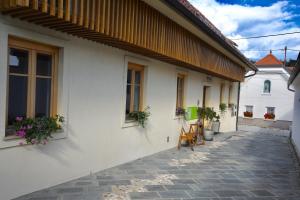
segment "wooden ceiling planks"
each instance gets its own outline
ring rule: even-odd
[[[0,3],[0,9],[2,13],[46,27],[91,40],[144,55],[177,65],[213,75],[235,81],[242,81],[246,70],[204,42],[199,38],[185,29],[144,2],[140,0],[36,0],[2,0]]]

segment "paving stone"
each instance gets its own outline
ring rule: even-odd
[[[192,189],[189,185],[183,184],[179,184],[181,185],[165,185],[164,187],[168,190],[192,190]]]
[[[270,196],[276,196],[270,192],[266,190],[254,190],[250,192],[254,193],[256,196],[261,196],[265,197]]]
[[[190,198],[190,196],[184,191],[166,191],[164,192],[159,192],[159,195],[163,198]]]
[[[159,198],[159,196],[157,192],[131,192],[133,193],[129,193],[130,198],[133,199],[152,199]]]
[[[149,191],[165,191],[165,188],[161,185],[146,185],[145,188]]]
[[[213,192],[217,193],[220,197],[231,197],[244,196],[248,196],[247,194],[242,191],[230,190],[220,190],[216,191]]]
[[[76,193],[83,192],[83,188],[75,187],[71,187],[73,188],[63,188],[57,189],[57,192],[60,193]]]

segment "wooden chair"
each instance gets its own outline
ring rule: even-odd
[[[185,131],[184,127],[181,128],[181,132],[179,138],[178,145],[178,149],[182,148],[181,147],[182,140],[183,141],[187,141],[189,144],[193,152],[194,150],[193,146],[194,147],[197,141],[198,128],[198,124],[190,124],[189,129],[188,131]]]

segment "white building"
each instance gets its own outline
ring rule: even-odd
[[[293,103],[294,107],[293,114],[292,133],[292,142],[294,146],[299,158],[300,158],[300,113],[300,52],[298,56],[297,62],[289,80],[288,86],[289,88],[293,88],[295,91],[294,101]]]
[[[247,71],[255,68],[201,13],[189,5],[183,4],[178,1],[121,1],[120,5],[104,9],[103,6],[109,6],[110,0],[88,1],[72,0],[72,7],[69,0],[58,1],[58,8],[43,1],[40,5],[34,1],[19,1],[1,0],[0,6],[0,80],[0,200],[6,200],[58,184],[164,150],[175,147],[178,141],[179,131],[182,125],[181,121],[175,114],[176,108],[192,106],[198,103],[218,109],[220,102],[237,105],[238,101],[238,86]],[[52,116],[56,114],[63,115],[66,119],[62,133],[54,133],[54,138],[46,145],[18,145],[24,140],[8,133],[8,128],[17,116],[29,117],[42,116]],[[151,116],[145,129],[138,126],[136,122],[126,121],[126,113],[141,110],[150,105]],[[236,131],[237,116],[229,112],[221,118],[221,131]]]
[[[280,61],[270,52],[269,54],[257,62],[256,61],[256,66],[258,70],[256,74],[245,79],[245,81],[241,84],[240,101],[239,116],[242,117],[264,119],[266,113],[270,114],[269,116],[275,115],[275,120],[292,121],[293,117],[293,104],[294,92],[287,90],[287,83],[290,75],[287,71],[283,66],[282,62]],[[246,75],[254,74],[254,72],[250,72]]]

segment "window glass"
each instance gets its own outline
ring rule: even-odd
[[[37,75],[46,76],[51,76],[52,72],[52,57],[51,55],[43,54],[38,53],[37,56],[36,73]]]
[[[267,113],[270,114],[275,114],[275,107],[267,107]]]
[[[130,112],[130,108],[131,96],[131,86],[129,85],[127,85],[126,98],[126,114],[127,116]]]
[[[12,73],[23,74],[27,74],[28,72],[28,67],[29,55],[28,51],[24,50],[14,49],[15,48],[10,48],[9,63],[9,72]]]
[[[246,112],[251,112],[252,114],[253,110],[253,106],[251,106],[247,105],[246,108]]]
[[[267,79],[264,83],[264,93],[270,93],[271,89],[271,82],[268,80]]]
[[[134,100],[134,111],[139,111],[140,105],[140,87],[139,85],[135,85]]]
[[[16,118],[17,117],[26,117],[27,111],[27,89],[28,78],[25,76],[18,76],[10,75],[9,80],[9,88],[8,109],[8,125],[12,125]]]
[[[51,79],[49,78],[37,78],[36,81],[36,91],[35,110],[35,117],[44,117],[44,116],[48,117],[50,116],[51,90]]]

